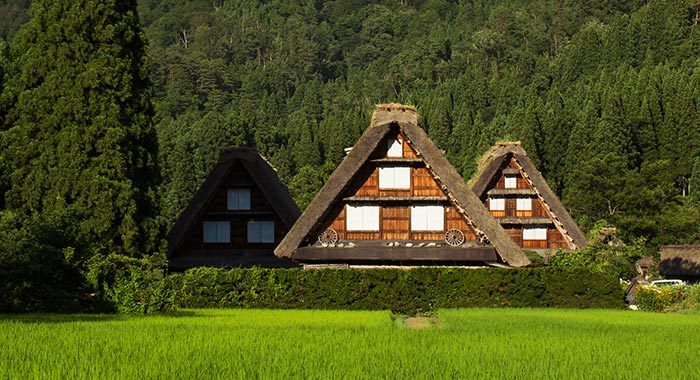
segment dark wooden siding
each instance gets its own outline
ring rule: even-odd
[[[281,220],[275,213],[273,208],[247,172],[240,163],[235,163],[231,168],[210,201],[202,208],[202,212],[193,222],[183,238],[181,251],[200,250],[205,249],[209,251],[226,250],[246,248],[257,249],[273,249],[282,239],[287,232]],[[274,221],[275,227],[275,243],[247,243],[247,224],[249,220]],[[203,243],[203,221],[230,221],[230,243]],[[250,210],[233,211],[227,209],[227,201],[229,188],[250,188],[251,204]]]

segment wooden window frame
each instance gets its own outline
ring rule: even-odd
[[[547,241],[547,233],[548,227],[523,227],[523,240],[538,241]],[[544,238],[541,237],[542,231],[544,231]],[[526,234],[528,235],[526,238]]]
[[[234,211],[246,211],[251,210],[251,188],[229,188],[227,191],[227,210]]]
[[[411,208],[410,215],[411,231],[444,231],[445,227],[445,208],[441,205],[413,205]],[[436,224],[432,222],[437,222],[440,228],[431,228]]]
[[[346,205],[346,231],[350,232],[363,231],[371,231],[376,232],[380,230],[380,206],[376,205]],[[361,218],[360,226],[358,227],[354,225],[355,221],[358,216]],[[361,211],[361,215],[357,213]]]
[[[273,220],[249,220],[246,225],[247,229],[247,243],[275,243],[275,224]],[[262,226],[271,226],[271,234],[267,233],[264,236]]]
[[[386,157],[395,158],[403,158],[403,140],[399,138],[389,138],[387,142],[387,152]]]
[[[504,177],[504,188],[509,189],[513,189],[517,188],[517,175],[513,174],[505,174]]]
[[[496,197],[490,196],[489,199],[489,210],[492,211],[505,211],[506,207],[506,201],[505,197]],[[501,204],[503,205],[498,208],[494,208],[494,199],[500,201],[496,204]]]
[[[202,241],[204,244],[231,243],[231,225],[230,221],[202,221]],[[213,240],[207,238],[211,237],[211,230],[206,227],[214,228],[214,233],[215,235]]]
[[[391,166],[387,167],[378,167],[378,188],[381,190],[410,190],[411,186],[411,168],[406,166]],[[400,187],[396,185],[397,181],[397,177],[408,183],[402,183]],[[386,182],[390,180],[390,184]]]

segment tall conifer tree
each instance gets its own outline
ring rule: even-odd
[[[11,66],[3,97],[11,103],[1,131],[0,148],[10,165],[11,186],[3,195],[6,209],[47,220],[63,220],[60,244],[75,245],[83,248],[78,260],[97,254],[115,252],[135,257],[158,249],[162,238],[156,192],[159,181],[157,162],[157,140],[153,122],[153,110],[143,34],[139,25],[135,0],[34,0],[30,9],[31,19],[17,34],[11,47]]]

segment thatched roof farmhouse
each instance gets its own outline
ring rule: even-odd
[[[519,142],[500,142],[488,151],[481,160],[477,173],[469,183],[471,189],[517,244],[524,248],[536,250],[556,250],[561,248],[572,250],[587,245],[587,240],[560,200],[551,189],[542,175],[527,155]]]
[[[300,215],[300,211],[272,167],[254,148],[231,147],[221,151],[219,160],[185,210],[181,214],[168,235],[168,256],[170,268],[181,269],[198,266],[253,267],[285,267],[294,265],[291,261],[274,256],[273,251]]]
[[[330,178],[276,249],[275,255],[306,264],[411,265],[436,265],[452,264],[467,265],[500,264],[516,267],[527,266],[530,262],[501,226],[489,213],[455,170],[418,124],[418,115],[413,107],[396,104],[384,104],[377,107],[370,125]]]

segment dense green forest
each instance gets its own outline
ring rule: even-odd
[[[643,241],[651,251],[660,244],[700,242],[700,0],[521,0],[264,1],[176,0],[109,1],[105,0],[0,0],[0,201],[3,241],[27,241],[27,236],[49,236],[50,245],[80,263],[111,251],[133,256],[159,250],[158,236],[175,220],[217,160],[219,148],[230,145],[256,146],[273,164],[303,210],[368,124],[376,103],[399,102],[417,106],[422,125],[466,180],[474,173],[480,156],[497,140],[519,140],[584,231],[601,224],[616,226],[623,241]],[[51,235],[57,228],[66,232],[59,239]],[[2,255],[12,256],[12,249],[2,248]]]
[[[697,242],[700,238],[698,205],[688,195],[700,198],[700,187],[692,185],[700,173],[700,33],[697,0],[647,1],[492,0],[456,1],[439,0],[417,1],[142,1],[139,5],[141,21],[148,38],[152,80],[154,85],[163,180],[163,211],[171,224],[216,160],[218,147],[229,145],[254,145],[273,162],[303,210],[343,155],[343,148],[352,146],[367,126],[375,103],[395,101],[415,105],[422,116],[422,125],[466,179],[473,175],[479,158],[497,139],[521,140],[551,185],[586,231],[599,219],[618,227],[625,240],[643,236],[652,244]]]

